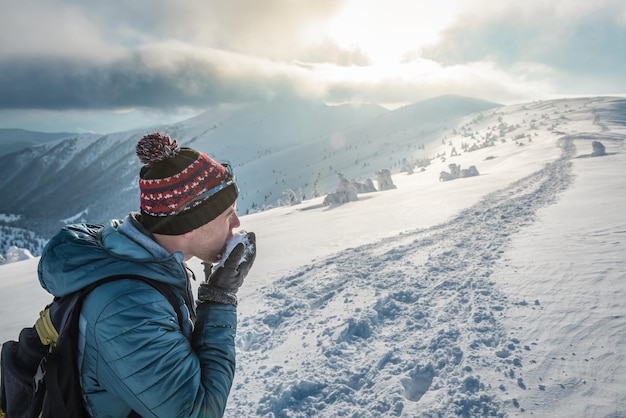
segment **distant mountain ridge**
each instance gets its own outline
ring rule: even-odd
[[[21,129],[14,129],[0,128],[0,156],[12,153],[29,147],[43,144],[55,141],[75,135],[75,134],[66,132],[54,133],[37,132]]]
[[[338,172],[355,179],[371,178],[376,170],[386,168],[398,171],[405,162],[428,157],[425,145],[439,139],[465,115],[501,106],[484,100],[457,96],[444,96],[390,111],[376,105],[348,106],[332,106],[305,100],[278,100],[273,102],[217,108],[180,123],[105,135],[85,134],[72,134],[61,140],[27,148],[12,154],[0,156],[0,214],[18,214],[22,216],[10,226],[31,230],[43,237],[49,237],[67,220],[102,223],[111,218],[119,218],[138,208],[137,183],[140,164],[135,155],[135,142],[145,133],[156,130],[168,133],[182,145],[203,150],[221,161],[228,160],[234,167],[242,190],[237,209],[242,214],[255,209],[276,205],[286,190],[300,190],[306,199],[316,193],[325,194],[336,189]]]

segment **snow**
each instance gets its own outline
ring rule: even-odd
[[[247,231],[239,230],[233,236],[227,243],[226,248],[220,257],[219,261],[212,266],[212,269],[215,271],[224,265],[225,262],[228,258],[234,248],[240,243],[244,245],[244,251],[238,261],[237,266],[247,261],[251,254],[254,254],[254,249],[255,245],[250,242]]]
[[[450,416],[626,416],[626,316],[624,312],[626,285],[626,176],[625,125],[596,122],[573,111],[558,132],[543,133],[521,146],[510,141],[432,164],[422,173],[393,175],[397,189],[360,195],[358,201],[331,208],[322,205],[322,198],[241,217],[242,228],[256,233],[258,248],[255,264],[240,291],[237,372],[225,416],[309,417]],[[49,296],[39,288],[36,277],[37,258],[0,266],[0,341],[16,337],[21,327],[31,325]],[[439,173],[453,162],[465,168],[475,164],[481,175],[439,183]],[[592,139],[605,144],[607,156],[591,158],[574,158],[591,152]],[[202,265],[195,258],[190,265],[202,278]],[[512,109],[506,122],[514,124]],[[520,123],[526,111],[519,108]]]
[[[5,255],[6,263],[11,263],[15,262],[34,258],[30,251],[26,249],[15,247],[17,246],[10,246],[7,250]]]
[[[2,222],[9,223],[14,222],[20,219],[21,217],[21,215],[9,214],[4,214],[0,213],[0,221]]]

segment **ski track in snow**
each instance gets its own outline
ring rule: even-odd
[[[371,244],[353,248],[305,267],[296,274],[282,278],[259,294],[265,308],[253,315],[241,318],[237,337],[238,359],[237,379],[227,409],[227,416],[262,416],[285,417],[330,416],[372,417],[383,416],[504,416],[504,391],[510,386],[527,387],[521,375],[525,356],[533,346],[517,339],[499,321],[513,303],[531,308],[538,302],[511,301],[497,289],[490,276],[512,237],[523,227],[533,222],[537,210],[553,203],[572,182],[571,162],[576,150],[570,138],[560,140],[562,156],[542,169],[486,197],[448,222],[426,229],[412,231]],[[254,399],[251,392],[260,393],[260,399]],[[492,358],[485,358],[486,349]]]

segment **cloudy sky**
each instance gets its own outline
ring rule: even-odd
[[[505,0],[498,2],[487,0],[155,0],[0,0],[0,128],[12,127],[46,131],[79,130],[110,132],[186,117],[211,106],[292,96],[312,97],[328,103],[375,102],[391,108],[444,94],[473,96],[506,104],[559,97],[626,93],[626,3],[622,0]]]

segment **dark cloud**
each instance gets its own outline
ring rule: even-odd
[[[161,108],[182,106],[205,107],[218,103],[257,100],[298,91],[302,83],[296,66],[289,70],[289,63],[297,61],[332,63],[340,65],[362,65],[368,60],[361,51],[342,49],[320,38],[314,27],[337,11],[344,0],[216,0],[190,1],[154,0],[149,3],[118,0],[104,2],[92,0],[6,0],[0,22],[0,108],[99,109],[136,106]]]
[[[115,61],[105,65],[82,61],[77,59],[37,59],[31,58],[0,63],[0,108],[97,109],[121,107],[156,107],[160,108],[188,106],[195,107],[205,107],[219,103],[265,99],[271,90],[277,90],[272,94],[279,94],[280,89],[287,91],[292,88],[288,78],[272,73],[243,75],[236,77],[219,68],[217,63],[189,56],[168,66],[151,65],[146,62],[146,57],[135,54],[129,58]]]
[[[529,11],[518,7],[510,7],[490,14],[488,10],[481,14],[466,15],[443,33],[439,42],[421,51],[422,56],[447,66],[479,61],[490,61],[508,70],[520,63],[540,63],[556,71],[561,79],[562,88],[568,86],[577,77],[589,79],[599,77],[607,85],[613,86],[621,84],[626,89],[626,78],[622,75],[626,64],[626,48],[624,43],[626,39],[626,10],[623,6],[594,8],[583,14],[565,13],[556,4],[546,3]],[[572,3],[572,9],[576,9],[577,4]]]

